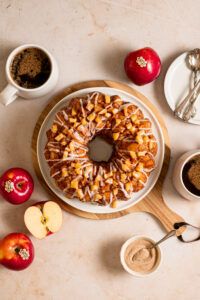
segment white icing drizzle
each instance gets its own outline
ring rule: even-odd
[[[54,173],[51,175],[51,177],[55,177],[56,175],[60,174],[61,171],[58,171]]]
[[[60,122],[56,120],[53,122],[67,129],[69,129],[68,126],[67,127],[64,123],[60,123]]]
[[[67,121],[68,120],[68,116],[64,109],[60,112],[62,112],[65,120]]]
[[[129,198],[130,196],[125,189],[122,182],[119,182],[120,188],[121,186],[121,191],[124,193],[125,197]]]

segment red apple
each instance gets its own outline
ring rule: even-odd
[[[130,79],[134,83],[138,85],[143,85],[151,82],[156,79],[159,75],[161,70],[161,61],[158,55],[152,48],[146,47],[133,52],[130,52],[126,57],[124,63],[125,72]]]
[[[45,202],[40,202],[26,209],[24,216],[24,221],[27,228],[33,236],[39,239],[42,239],[51,234],[56,232],[60,230],[62,223],[62,211],[60,207],[56,202],[50,201],[43,201]]]
[[[30,239],[25,234],[21,233],[12,233],[4,237],[0,242],[0,263],[6,267],[10,269],[18,271],[27,268],[32,262],[34,258],[34,247]]]
[[[25,170],[21,168],[12,168],[8,170],[1,176],[0,181],[0,194],[9,202],[16,205],[20,204],[28,200],[30,197],[33,191],[34,187],[34,183],[32,178],[30,174]]]

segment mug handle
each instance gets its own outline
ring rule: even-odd
[[[10,84],[7,84],[7,85],[0,94],[0,103],[4,104],[6,106],[14,101],[17,97],[17,90],[18,92],[17,88],[16,88]]]

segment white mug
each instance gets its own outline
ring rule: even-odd
[[[183,177],[182,175],[183,173],[183,169],[187,162],[189,162],[194,156],[199,155],[200,155],[200,150],[191,150],[191,151],[184,153],[176,162],[174,167],[173,174],[172,178],[174,186],[181,196],[186,199],[191,200],[199,200],[200,198],[200,197],[194,194],[187,189],[183,181]]]
[[[51,91],[55,87],[58,80],[58,67],[56,62],[53,56],[44,48],[40,46],[33,44],[26,44],[16,48],[12,51],[8,57],[5,68],[6,76],[8,83],[7,85],[0,94],[0,102],[5,105],[7,105],[11,103],[19,96],[23,98],[28,99],[35,98],[43,96]],[[50,61],[51,65],[51,72],[49,78],[40,86],[36,88],[30,88],[30,89],[19,86],[13,79],[10,73],[10,68],[14,58],[18,53],[28,48],[36,48],[42,50],[48,57]]]

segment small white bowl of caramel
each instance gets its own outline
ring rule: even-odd
[[[153,273],[157,270],[161,262],[161,250],[159,246],[153,247],[155,245],[155,241],[145,236],[139,235],[135,235],[129,239],[122,245],[120,253],[120,257],[121,263],[124,269],[130,274],[139,277],[144,277]]]

